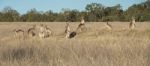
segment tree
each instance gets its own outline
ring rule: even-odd
[[[42,18],[43,20],[41,21],[49,22],[53,22],[55,19],[54,13],[50,10],[44,13]]]
[[[104,6],[102,4],[96,3],[90,3],[92,4],[87,4],[87,6],[85,8],[88,13],[88,17],[89,16],[88,18],[91,19],[88,21],[100,21],[102,19],[104,10]]]
[[[64,19],[67,23],[68,21],[73,22],[78,21],[78,17],[80,13],[78,10],[74,9],[75,10],[66,9],[62,9],[62,13],[61,13],[64,17]]]
[[[146,9],[144,5],[144,3],[140,3],[142,4],[134,4],[133,6],[129,7],[127,11],[124,13],[126,13],[125,17],[126,15],[126,19],[131,20],[129,19],[133,16],[136,17],[136,20],[139,21],[141,20],[143,15],[144,15],[145,12],[146,14]]]
[[[2,12],[1,17],[1,21],[10,22],[14,22],[19,21],[20,16],[18,12],[10,7],[5,7]]]
[[[104,13],[103,17],[103,21],[109,21],[107,20],[112,21],[120,21],[124,20],[124,16],[123,15],[124,11],[122,9],[120,4],[118,4],[116,5],[111,7],[107,7],[105,8],[103,13]]]
[[[87,4],[84,11],[79,11],[75,9],[62,9],[62,11],[58,13],[56,12],[51,11],[51,10],[44,12],[38,11],[34,8],[30,10],[25,14],[20,15],[18,12],[10,7],[5,7],[0,13],[0,21],[7,22],[14,22],[18,21],[27,22],[55,22],[53,21],[61,22],[73,22],[80,21],[81,17],[84,17],[85,21],[91,22],[96,21],[94,22],[103,21],[127,21],[131,20],[131,17],[135,17],[137,21],[150,21],[150,0],[148,0],[139,4],[135,4],[128,8],[127,10],[123,11],[120,4],[114,5],[116,6],[108,7],[104,7],[102,4],[98,3],[93,3]]]
[[[27,14],[23,15],[27,17],[25,19],[27,20],[25,21],[31,22],[35,22],[39,21],[37,22],[42,21],[42,12],[39,12],[35,9],[31,9],[31,10],[27,12]]]
[[[0,11],[0,23],[2,20],[2,13]]]
[[[71,22],[75,22],[78,21],[79,17],[80,19],[79,15],[79,11],[74,9],[75,10],[71,10],[71,12],[69,14],[69,19]]]

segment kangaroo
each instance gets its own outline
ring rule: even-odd
[[[134,17],[132,17],[132,20],[129,25],[129,29],[133,30],[134,29],[136,25],[135,22],[136,22]]]
[[[81,32],[86,31],[85,21],[83,17],[81,17],[81,21],[79,25],[78,26],[76,31],[80,31]]]

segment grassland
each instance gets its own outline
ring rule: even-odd
[[[33,38],[29,38],[23,39],[18,37],[14,37],[14,33],[12,31],[13,29],[20,28],[26,30],[34,24],[41,24],[41,23],[11,23],[5,22],[7,23],[0,23],[0,66],[149,66],[150,64],[150,21],[149,23],[147,22],[137,23],[136,28],[135,30],[131,31],[128,30],[128,24],[130,23],[124,22],[123,23],[117,22],[111,22],[112,26],[114,27],[112,31],[105,30],[103,27],[104,27],[103,23],[97,23],[95,22],[91,23],[87,23],[86,25],[88,29],[87,32],[79,34],[75,38],[69,39],[64,38],[63,32],[65,27],[65,23],[56,22],[54,23],[50,23],[46,22],[42,23],[42,24],[47,24],[54,31],[54,35],[48,38],[44,39],[37,38],[37,37]],[[75,30],[78,24],[79,23],[71,23],[71,30]]]

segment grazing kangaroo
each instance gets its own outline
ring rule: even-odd
[[[136,25],[135,24],[135,19],[136,18],[132,17],[132,20],[129,25],[129,29],[132,30],[134,29]]]
[[[16,29],[12,31],[15,33],[15,37],[17,37],[17,35],[20,39],[23,38],[24,40],[25,32],[25,31],[21,29]]]
[[[32,37],[36,36],[36,25],[33,25],[33,27],[28,29],[28,31],[27,32],[30,37]]]
[[[19,29],[18,30],[14,30],[15,34],[22,33],[23,35],[24,31],[25,30]]]

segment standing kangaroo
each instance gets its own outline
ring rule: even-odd
[[[86,31],[85,21],[83,17],[81,17],[81,21],[77,28],[77,31],[83,32]]]
[[[134,29],[136,25],[135,24],[135,19],[136,18],[132,17],[132,20],[129,25],[129,29],[133,30]]]
[[[75,32],[77,31],[72,31],[71,32],[69,23],[66,23],[66,27],[65,31],[66,35],[66,38],[71,38],[75,37],[77,33]]]

